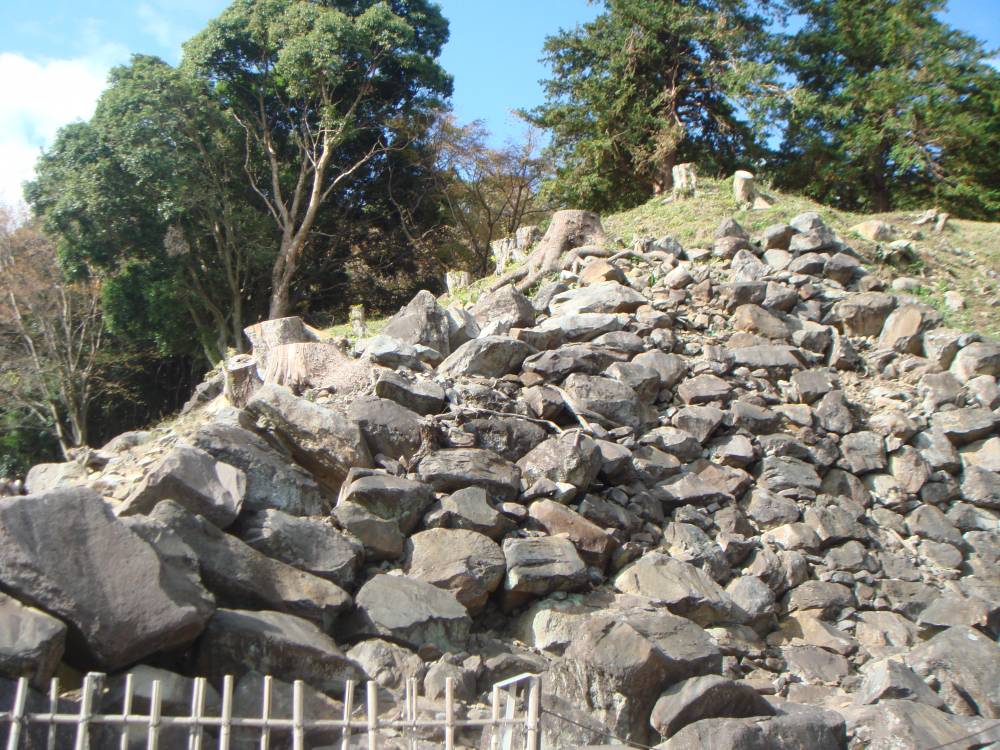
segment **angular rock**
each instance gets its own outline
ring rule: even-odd
[[[482,295],[470,311],[483,332],[487,330],[493,333],[506,334],[512,327],[525,328],[534,325],[535,311],[528,299],[510,284]]]
[[[450,354],[450,319],[446,312],[437,302],[433,294],[426,290],[422,290],[390,320],[382,330],[382,334],[412,345],[422,345],[435,350],[445,357]]]
[[[955,356],[950,368],[951,372],[964,383],[979,375],[990,375],[1000,379],[1000,343],[990,342],[979,342],[970,344],[960,349]]]
[[[351,466],[371,466],[371,454],[358,425],[334,411],[293,395],[291,391],[281,386],[267,384],[261,387],[245,406],[246,412],[290,446],[295,460],[314,475],[319,482],[336,492]]]
[[[391,400],[375,397],[356,399],[347,409],[347,418],[357,423],[372,454],[376,455],[380,454],[396,460],[416,453],[421,444],[421,420],[418,414]]]
[[[262,437],[239,426],[219,422],[203,426],[191,439],[193,445],[223,462],[242,470],[246,476],[246,487],[244,510],[252,512],[274,509],[298,516],[320,515],[328,509],[329,501],[324,498],[319,486],[309,473],[270,446]]]
[[[443,529],[428,529],[413,535],[408,542],[407,575],[411,578],[429,583],[449,591],[471,614],[476,614],[484,608],[488,597],[497,589],[503,580],[506,570],[506,560],[499,546],[488,537],[474,531]]]
[[[828,321],[836,325],[848,336],[876,336],[880,334],[887,319],[896,305],[896,299],[891,295],[878,292],[864,292],[847,296],[833,305]]]
[[[735,718],[758,716],[772,716],[776,713],[774,708],[751,686],[716,675],[707,675],[687,679],[673,685],[657,700],[650,718],[651,726],[664,738],[669,738],[688,725],[703,719],[728,717]]]
[[[352,588],[364,556],[363,547],[357,542],[323,521],[299,518],[276,510],[266,510],[251,516],[240,523],[239,536],[247,544],[263,554],[311,574],[330,581],[343,588]]]
[[[1000,682],[995,678],[1000,672],[1000,645],[976,629],[967,626],[949,628],[913,648],[905,657],[905,664],[922,677],[933,677],[939,686],[937,691],[951,712],[960,715],[977,715],[992,719],[1000,718]]]
[[[569,508],[551,500],[541,500],[533,503],[529,508],[529,516],[550,534],[564,536],[571,541],[584,561],[598,569],[602,569],[611,553],[617,545],[615,539],[603,529]]]
[[[132,527],[163,554],[179,539],[196,560],[205,586],[215,595],[221,606],[266,609],[297,615],[328,626],[338,613],[350,605],[352,599],[336,584],[309,574],[266,556],[234,537],[224,533],[203,519],[190,513],[172,501],[161,501],[147,519],[137,517],[131,521]]]
[[[353,472],[343,486],[338,501],[338,506],[345,503],[363,507],[374,516],[397,523],[404,534],[412,531],[426,510],[434,500],[433,490],[429,485],[409,479],[385,474],[369,474],[355,478]]]
[[[585,566],[571,541],[558,537],[536,538],[507,538],[502,545],[506,560],[507,570],[505,589],[508,608],[513,608],[532,597],[544,596],[555,591],[575,591],[584,587],[588,580]]]
[[[585,313],[603,313],[607,314],[633,312],[648,301],[643,295],[631,288],[614,281],[608,281],[578,288],[558,294],[549,302],[549,310],[553,316],[574,315]]]
[[[620,573],[614,580],[615,588],[624,593],[646,597],[663,604],[672,613],[685,617],[703,626],[711,624],[740,623],[746,622],[748,617],[732,600],[725,591],[704,572],[689,564],[656,552],[648,553]]]
[[[575,373],[569,376],[564,383],[564,387],[572,399],[575,408],[581,409],[588,417],[608,423],[610,427],[628,426],[638,430],[645,423],[648,417],[644,406],[633,389],[616,380],[609,378]]]
[[[432,644],[444,651],[456,651],[464,649],[471,624],[467,610],[452,593],[426,582],[407,577],[378,574],[363,585],[356,595],[356,607],[350,619],[349,630],[356,635],[383,637],[406,644],[416,649],[426,644]]]
[[[106,504],[91,490],[77,488],[4,499],[0,504],[0,576],[5,590],[27,603],[56,616],[70,627],[66,658],[77,665],[117,669],[157,652],[185,645],[197,638],[214,609],[213,600],[191,573],[161,560],[154,549],[114,516]]]
[[[499,377],[517,371],[527,357],[535,353],[534,349],[524,342],[505,336],[486,336],[469,341],[462,345],[448,356],[438,367],[439,374],[446,377],[455,378],[473,375],[488,377]]]
[[[37,609],[23,605],[15,599],[0,593],[0,675],[12,679],[27,677],[33,686],[41,690],[47,689],[50,681],[64,654],[67,629],[65,625],[57,619]]]
[[[448,528],[465,529],[481,533],[497,541],[513,528],[514,523],[491,505],[486,491],[478,487],[469,487],[449,494],[440,501],[442,525]]]
[[[197,647],[196,656],[197,674],[204,675],[215,684],[220,684],[224,675],[242,676],[251,672],[271,675],[288,683],[300,678],[317,690],[343,695],[346,680],[362,681],[365,673],[341,651],[334,640],[311,622],[288,614],[270,611],[253,611],[221,609],[215,613]]]
[[[246,492],[246,476],[244,472],[228,464],[217,461],[207,452],[184,445],[179,445],[173,449],[152,469],[118,509],[119,515],[148,514],[160,500],[171,499],[196,514],[204,517],[219,528],[225,529],[235,521],[243,505]]]
[[[418,466],[418,473],[422,481],[430,485],[438,492],[452,492],[471,486],[483,487],[494,501],[516,500],[520,492],[520,471],[517,466],[503,459],[490,450],[457,448],[435,451],[422,458]]]
[[[397,372],[389,370],[383,370],[379,375],[375,385],[375,395],[381,398],[389,399],[414,412],[421,415],[436,414],[442,410],[445,400],[445,392],[443,388],[433,381],[423,378],[407,379]]]

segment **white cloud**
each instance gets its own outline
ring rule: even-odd
[[[91,116],[97,99],[105,84],[110,66],[127,60],[127,51],[117,45],[100,45],[91,53],[79,58],[34,60],[17,53],[0,52],[0,80],[4,81],[4,93],[0,105],[0,201],[10,205],[22,200],[21,183],[33,177],[33,167],[41,149],[50,145],[59,127]]]

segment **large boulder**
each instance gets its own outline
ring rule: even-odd
[[[614,580],[615,588],[624,593],[642,596],[663,604],[671,612],[688,618],[703,626],[711,624],[744,623],[748,620],[747,614],[739,608],[725,591],[704,571],[690,564],[664,554],[648,553],[620,573]]]
[[[363,681],[366,676],[360,667],[345,656],[334,640],[313,623],[290,614],[270,611],[252,611],[220,609],[209,623],[196,649],[197,674],[205,676],[215,684],[221,683],[225,674],[239,677],[252,672],[269,675],[287,682],[301,679],[317,690],[343,695],[346,680]]]
[[[403,533],[410,533],[418,522],[424,512],[434,500],[433,490],[428,484],[401,477],[378,473],[352,472],[343,486],[338,501],[338,507],[346,503],[363,507],[374,516],[397,523]]]
[[[579,513],[566,506],[551,500],[538,500],[529,507],[529,516],[552,536],[563,536],[570,540],[576,548],[581,558],[590,565],[602,571],[610,555],[617,546],[617,541],[608,532]]]
[[[543,441],[518,461],[523,483],[529,487],[540,479],[571,484],[579,491],[584,492],[596,478],[602,464],[600,449],[593,439],[578,431],[569,431]]]
[[[275,510],[265,510],[250,516],[240,522],[238,532],[241,539],[257,551],[308,573],[330,581],[344,588],[352,588],[364,556],[363,547],[353,538],[339,531],[325,520],[301,518]]]
[[[705,675],[686,679],[671,686],[658,699],[653,709],[650,719],[651,726],[664,738],[669,738],[688,725],[702,719],[717,718],[737,718],[775,715],[775,710],[752,686],[715,675]]]
[[[408,541],[409,549],[406,571],[409,577],[430,583],[453,593],[458,601],[474,615],[485,607],[488,598],[502,583],[506,569],[506,560],[499,546],[487,536],[474,531],[438,528],[423,531],[412,536]]]
[[[4,588],[24,602],[58,617],[70,627],[66,660],[79,666],[117,670],[152,654],[188,644],[199,635],[214,610],[214,602],[191,571],[164,562],[151,546],[116,518],[104,501],[89,489],[76,488],[5,499],[0,504],[0,577]]]
[[[421,290],[412,300],[395,315],[391,319],[381,331],[382,335],[388,336],[409,344],[425,346],[435,350],[443,356],[450,354],[450,320],[448,314],[437,302],[433,294],[426,290]]]
[[[660,746],[664,750],[846,750],[847,744],[844,719],[837,713],[802,706],[802,710],[791,711],[767,718],[733,718],[705,719],[688,725]]]
[[[422,458],[417,469],[420,479],[439,492],[452,492],[471,486],[483,487],[495,501],[515,500],[520,492],[520,471],[518,467],[489,450],[470,448],[456,448],[435,451]]]
[[[347,419],[357,423],[372,454],[376,456],[380,454],[393,459],[410,456],[417,451],[421,444],[421,416],[391,399],[375,397],[364,397],[353,401],[347,409]]]
[[[528,299],[511,285],[507,285],[481,296],[471,309],[471,313],[484,334],[506,334],[512,327],[525,328],[532,326],[535,320],[535,311]]]
[[[478,338],[465,343],[449,355],[438,367],[439,374],[452,378],[474,375],[486,377],[499,377],[517,371],[527,357],[535,353],[534,349],[524,342],[505,336],[492,335]]]
[[[64,653],[67,628],[61,621],[39,610],[22,604],[12,597],[0,593],[0,676],[11,678],[28,677],[33,686],[45,690]]]
[[[905,663],[922,677],[931,677],[937,682],[938,692],[951,712],[960,715],[977,715],[992,719],[1000,719],[1000,680],[996,679],[1000,671],[1000,645],[980,631],[968,626],[950,627],[914,648],[905,656]]]
[[[653,608],[642,607],[623,611],[612,609],[594,614],[580,622],[573,635],[573,640],[562,659],[551,668],[545,680],[547,689],[569,701],[588,708],[591,715],[615,735],[629,741],[649,744],[649,716],[655,701],[668,686],[691,677],[719,672],[721,665],[721,654],[709,635],[694,623]]]
[[[951,364],[950,370],[964,383],[978,376],[989,375],[1000,379],[1000,343],[994,342],[977,342],[964,347],[958,351]]]
[[[371,465],[372,457],[358,424],[349,420],[337,412],[296,396],[285,387],[273,385],[263,385],[245,406],[246,412],[268,431],[290,446],[295,460],[313,474],[319,482],[336,492],[351,466],[367,467]]]
[[[515,608],[534,596],[543,596],[556,591],[575,591],[584,587],[588,579],[585,565],[573,545],[568,539],[557,537],[509,538],[504,541],[503,550],[506,559],[507,573],[505,584],[505,599],[508,608]]]
[[[191,437],[191,443],[220,461],[242,470],[246,476],[246,490],[243,510],[252,512],[274,509],[296,516],[318,515],[329,509],[329,503],[323,496],[321,489],[311,475],[273,447],[259,435],[235,424],[218,422],[205,425]]]
[[[639,430],[650,420],[643,404],[633,389],[612,378],[575,373],[568,376],[564,383],[564,387],[574,401],[574,408],[582,409],[585,416],[607,424],[611,427],[627,426]]]
[[[265,555],[169,500],[160,503],[147,519],[137,518],[131,521],[132,528],[163,552],[179,538],[196,560],[205,586],[215,594],[221,606],[246,609],[266,609],[285,612],[316,621],[325,627],[330,625],[337,614],[351,604],[351,597],[334,583],[309,574]]]
[[[621,284],[615,281],[605,282],[577,288],[556,295],[549,304],[549,310],[553,316],[572,315],[587,313],[603,313],[607,314],[633,312],[648,301],[644,296],[630,287]]]
[[[357,593],[355,610],[350,618],[349,629],[356,636],[382,637],[418,648],[425,644],[432,644],[444,651],[463,651],[468,638],[471,622],[467,610],[451,592],[423,581],[401,576],[378,574],[368,581]]]
[[[246,475],[242,470],[218,461],[205,451],[179,444],[169,452],[143,479],[118,509],[119,515],[148,514],[162,499],[170,499],[222,529],[226,528],[234,522],[243,506],[246,490]]]
[[[887,319],[896,305],[896,299],[891,295],[878,292],[863,292],[847,296],[834,304],[826,322],[836,324],[843,333],[852,336],[876,336],[880,334]]]
[[[908,700],[891,699],[869,706],[842,708],[853,741],[851,746],[871,750],[926,750],[930,748],[976,748],[995,747],[994,743],[1000,741],[1000,729],[982,720],[974,720],[954,715],[925,704]]]

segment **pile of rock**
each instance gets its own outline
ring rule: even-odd
[[[507,286],[469,306],[444,309],[423,291],[352,359],[293,320],[258,325],[253,377],[238,407],[208,399],[171,429],[122,436],[83,463],[35,467],[28,479],[29,496],[0,501],[1,674],[30,676],[40,688],[62,661],[77,669],[121,670],[144,661],[179,676],[235,674],[241,686],[270,673],[280,680],[306,679],[318,700],[339,700],[345,680],[371,678],[391,692],[415,676],[432,699],[450,676],[472,704],[496,681],[524,671],[544,672],[546,706],[574,723],[545,715],[547,746],[574,747],[620,739],[672,748],[871,748],[982,747],[1000,736],[990,725],[1000,718],[1000,344],[942,326],[939,312],[905,295],[891,294],[815,213],[751,236],[732,219],[723,223],[711,248],[685,250],[671,238],[643,241],[621,257],[599,258],[526,296]]]

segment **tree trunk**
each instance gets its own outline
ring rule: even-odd
[[[555,213],[547,230],[541,240],[522,267],[503,276],[491,285],[490,290],[493,291],[516,281],[518,290],[523,292],[532,286],[547,274],[557,272],[567,267],[571,260],[567,252],[588,244],[601,244],[607,239],[599,216],[595,213],[579,210],[563,210]]]
[[[659,170],[659,174],[653,179],[654,195],[658,196],[672,191],[674,187],[673,169],[676,163],[676,149],[665,156]]]

